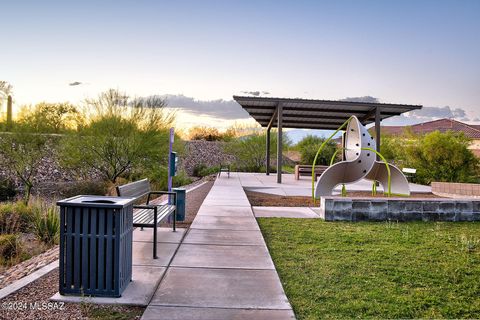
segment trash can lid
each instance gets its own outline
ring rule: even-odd
[[[105,196],[83,195],[78,195],[70,198],[58,201],[56,205],[63,206],[88,207],[122,208],[131,204],[136,200],[136,198],[130,197],[121,197]]]

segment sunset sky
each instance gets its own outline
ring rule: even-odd
[[[465,110],[463,121],[478,122],[480,117],[480,0],[350,1],[47,1],[2,1],[1,7],[2,40],[0,44],[0,78],[13,84],[16,105],[35,103],[41,101],[68,101],[76,103],[109,88],[119,88],[132,95],[145,96],[154,94],[173,95],[175,101],[185,98],[202,103],[211,100],[231,100],[232,95],[253,91],[269,92],[267,96],[342,99],[347,97],[372,96],[383,102],[422,104],[427,107]],[[216,115],[214,109],[201,117],[193,104],[182,115],[185,125],[206,124],[222,127],[226,122],[214,121],[220,119],[235,121],[235,116]],[[75,86],[69,86],[74,82],[81,82]]]

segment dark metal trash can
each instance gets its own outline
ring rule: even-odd
[[[182,188],[173,188],[172,191],[176,192],[177,196],[176,201],[177,199],[177,208],[176,206],[177,211],[176,213],[177,221],[184,221],[185,219],[186,205],[186,189]]]
[[[81,195],[56,202],[60,209],[60,243],[59,290],[60,294],[85,295],[111,297],[119,297],[132,279],[132,241],[133,219],[133,206],[134,198],[90,196]]]

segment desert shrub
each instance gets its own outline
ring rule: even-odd
[[[37,239],[48,245],[52,245],[58,243],[58,239],[60,230],[60,222],[59,211],[56,205],[44,205],[44,204],[34,209],[33,220],[33,227],[34,233]]]
[[[211,174],[218,173],[219,171],[219,166],[208,167],[208,166],[202,163],[194,166],[193,171],[193,176],[198,177],[203,177],[207,176]]]
[[[308,135],[297,143],[296,147],[301,155],[301,160],[302,164],[313,164],[314,159],[316,154],[318,150],[322,144],[327,139],[312,135]],[[316,163],[318,165],[329,165],[332,157],[337,149],[337,145],[333,140],[327,142],[321,153],[320,153]]]
[[[0,261],[2,265],[6,265],[15,257],[20,254],[21,250],[21,244],[18,235],[14,234],[0,234]]]
[[[190,129],[189,132],[188,136],[190,140],[194,140],[217,141],[227,141],[231,140],[232,136],[230,132],[226,132],[224,133],[220,132],[217,128],[211,127],[206,127],[198,126]]]
[[[180,170],[179,172],[178,170],[176,176],[173,177],[172,182],[173,187],[177,187],[184,186],[189,184],[193,181],[187,174],[184,170]]]
[[[14,199],[17,194],[17,190],[13,182],[9,179],[0,179],[0,201],[6,201]]]
[[[410,166],[417,169],[416,180],[421,183],[428,184],[433,181],[452,182],[475,182],[478,177],[479,165],[479,161],[468,147],[471,142],[465,135],[456,133],[449,131],[445,133],[435,131],[419,138],[416,142],[407,146],[406,150],[406,163]]]
[[[225,153],[235,156],[235,163],[232,164],[236,171],[257,172],[265,171],[266,159],[265,151],[266,149],[266,132],[261,133],[255,133],[250,135],[237,138],[225,144],[224,149]],[[271,161],[275,157],[277,146],[277,140],[275,132],[272,130],[270,146],[270,152],[272,156]],[[285,133],[282,137],[283,144],[283,148],[286,149],[292,144]]]
[[[21,201],[17,202],[7,202],[0,205],[0,233],[4,234],[15,234],[21,232],[29,232],[32,216],[32,208],[26,205]]]
[[[108,192],[108,184],[104,181],[79,181],[74,183],[63,186],[57,192],[63,197],[69,198],[78,195],[106,195]]]

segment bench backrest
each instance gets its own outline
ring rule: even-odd
[[[144,179],[137,181],[120,186],[117,186],[117,195],[123,197],[131,197],[140,198],[146,195],[151,191],[150,186],[148,179]]]

